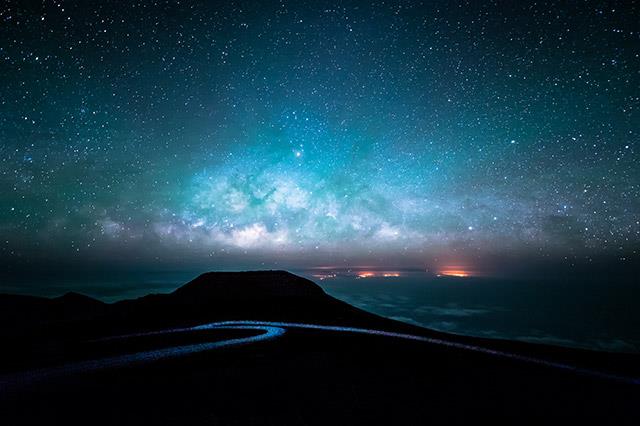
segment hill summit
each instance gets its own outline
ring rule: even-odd
[[[269,271],[227,272],[209,272],[201,275],[174,291],[172,297],[180,299],[191,299],[200,303],[206,300],[217,299],[235,300],[283,298],[321,298],[326,295],[320,287],[311,281],[288,272],[279,270]]]

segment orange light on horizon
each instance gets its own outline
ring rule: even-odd
[[[399,272],[395,271],[361,271],[356,274],[356,278],[372,278],[376,277],[381,278],[400,277],[403,275]]]
[[[468,277],[471,275],[469,271],[462,269],[457,268],[455,269],[444,269],[440,271],[439,270],[438,276],[462,277]]]

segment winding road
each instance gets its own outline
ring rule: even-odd
[[[250,344],[277,338],[285,334],[287,329],[302,329],[376,336],[397,339],[416,341],[462,350],[480,353],[490,356],[567,371],[582,375],[636,385],[640,385],[640,378],[627,377],[546,360],[482,347],[435,338],[372,329],[300,323],[252,321],[227,321],[209,323],[192,327],[174,328],[156,331],[123,335],[104,338],[99,341],[119,340],[139,337],[156,336],[208,330],[256,330],[258,334],[250,336],[217,341],[171,347],[66,364],[54,367],[33,370],[0,376],[0,393],[27,386],[47,380],[74,374],[142,364],[164,359],[176,358],[190,354],[227,347]]]

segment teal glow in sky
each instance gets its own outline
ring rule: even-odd
[[[636,5],[602,2],[571,3],[485,2],[327,2],[91,2],[45,1],[41,6],[9,1],[0,7],[0,70],[4,87],[0,96],[0,254],[6,264],[42,260],[183,263],[280,265],[291,263],[313,266],[350,263],[424,265],[450,262],[495,265],[505,256],[575,262],[610,256],[620,262],[637,257],[640,238],[640,162],[638,156],[640,81],[639,13]]]

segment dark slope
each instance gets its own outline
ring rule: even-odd
[[[168,294],[152,294],[136,299],[107,304],[83,295],[71,292],[54,299],[28,296],[0,295],[0,337],[6,340],[8,349],[0,357],[0,372],[26,366],[37,361],[56,362],[77,351],[84,341],[112,335],[225,320],[254,320],[296,322],[360,327],[415,334],[521,354],[626,375],[640,376],[640,357],[633,354],[606,353],[536,344],[453,335],[422,328],[381,317],[361,310],[327,295],[316,283],[285,271],[226,272],[211,272],[203,274]]]
[[[76,293],[70,292],[56,298],[49,298],[18,295],[0,294],[0,321],[4,324],[0,328],[0,332],[23,332],[27,328],[42,324],[50,325],[54,323],[92,319],[105,314],[107,309],[107,304],[92,298]]]
[[[148,365],[59,378],[10,394],[0,393],[0,423],[15,425],[52,424],[136,425],[145,424],[172,425],[208,424],[231,425],[258,424],[262,425],[391,424],[403,425],[484,422],[510,424],[640,424],[637,402],[640,398],[639,387],[439,345],[328,331],[290,330],[276,340],[188,355],[180,359],[157,361]],[[375,316],[332,298],[313,282],[282,271],[204,274],[169,294],[153,295],[108,305],[74,293],[55,299],[0,295],[0,311],[4,314],[3,330],[14,330],[0,354],[0,373],[156,348],[239,337],[236,331],[126,340],[114,345],[92,342],[95,337],[206,322],[238,319],[332,324],[413,333],[623,373],[636,374],[638,357],[447,335]],[[22,325],[18,318],[29,319],[29,326]]]
[[[261,320],[355,325],[382,328],[408,329],[412,326],[397,323],[357,309],[328,295],[313,282],[284,271],[259,271],[255,272],[213,272],[203,274],[169,294],[152,294],[136,299],[107,304],[76,293],[69,293],[57,298],[5,295],[0,296],[0,337],[5,342],[6,350],[0,354],[0,373],[10,371],[57,364],[85,357],[101,355],[84,343],[106,336],[228,320]]]

